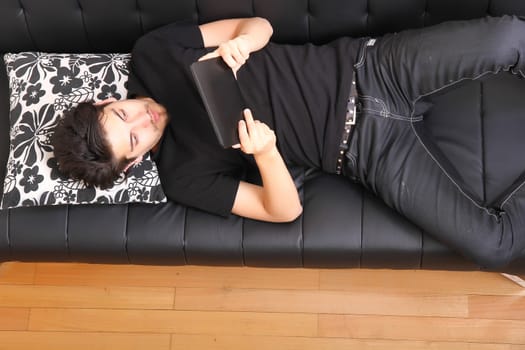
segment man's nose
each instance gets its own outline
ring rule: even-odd
[[[148,126],[150,123],[151,122],[150,119],[149,115],[146,113],[139,113],[141,114],[136,114],[132,121],[131,120],[132,127],[144,128]]]

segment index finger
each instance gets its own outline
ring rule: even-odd
[[[254,121],[252,113],[250,109],[247,108],[243,110],[244,117],[247,123],[253,123]]]
[[[252,137],[257,137],[258,133],[255,121],[254,122],[253,116],[250,109],[245,109],[244,112],[245,119],[248,132],[248,133],[252,139]]]
[[[239,121],[238,130],[239,139],[240,143],[240,148],[242,149],[243,147],[246,148],[248,147],[248,143],[250,140],[246,125],[246,122],[242,121]]]

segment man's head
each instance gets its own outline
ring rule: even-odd
[[[143,156],[158,145],[168,121],[168,116],[165,108],[149,98],[141,98],[117,101],[110,99],[97,103],[82,103],[66,113],[55,129],[52,141],[56,158],[61,172],[72,178],[82,180],[89,185],[94,185],[104,188],[111,187],[115,180],[132,165],[141,161]]]

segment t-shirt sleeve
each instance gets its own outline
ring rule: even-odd
[[[169,200],[211,213],[223,216],[227,216],[231,214],[240,181],[244,176],[242,167],[229,165],[213,156],[208,157],[204,155],[195,157],[187,156],[182,159],[172,135],[168,132],[165,136],[161,148],[153,157],[157,165],[163,190]]]
[[[183,178],[179,178],[172,182],[162,182],[166,196],[171,200],[190,207],[195,208],[214,214],[222,216],[230,216],[239,185],[239,180],[225,174],[214,174],[199,175]]]
[[[128,98],[132,98],[140,96],[151,97],[154,93],[151,89],[144,81],[143,77],[147,74],[156,74],[162,76],[159,72],[154,72],[155,69],[173,67],[171,75],[177,74],[176,69],[188,66],[213,48],[205,48],[201,32],[198,25],[187,21],[170,24],[159,28],[152,31],[139,38],[133,47],[130,64],[130,74],[128,80]],[[181,71],[180,74],[185,73]]]

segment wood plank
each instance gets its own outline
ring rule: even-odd
[[[469,297],[469,317],[474,318],[499,319],[514,320],[525,320],[525,292],[520,296],[481,296],[475,295]]]
[[[326,338],[290,337],[234,336],[198,335],[186,335],[174,334],[172,337],[172,345],[171,350],[178,350],[182,349],[189,350],[222,350],[241,349],[260,350],[275,349],[298,350],[347,350],[351,349],[368,350],[473,350],[523,350],[525,347],[509,345],[510,344],[481,344],[449,342],[406,341],[384,340],[358,339]]]
[[[154,266],[27,263],[0,264],[0,348],[17,349],[11,344],[20,344],[19,349],[28,348],[57,349],[76,348],[104,349],[135,348],[150,349],[178,349],[336,349],[439,349],[464,350],[468,349],[525,350],[525,293],[521,287],[496,273],[435,271],[334,269],[290,269],[189,266]]]
[[[122,333],[76,333],[54,332],[0,332],[0,350],[25,350],[29,349],[48,350],[69,350],[73,349],[78,350],[142,350],[146,349],[165,350],[170,350],[170,336],[166,334],[144,334]]]
[[[35,284],[44,285],[73,285],[106,286],[191,287],[220,287],[243,288],[294,289],[318,289],[319,283],[319,271],[311,269],[292,269],[236,267],[177,266],[155,266],[84,264],[38,263],[36,269]]]
[[[164,309],[172,309],[174,298],[174,288],[132,287],[89,287],[39,286],[32,285],[28,286],[5,285],[0,287],[0,306],[9,307],[47,307],[70,308],[97,308]]]
[[[246,311],[267,312],[329,313],[338,314],[364,314],[430,316],[466,317],[468,313],[468,296],[446,295],[417,295],[356,293],[341,291],[310,291],[213,288],[178,288],[175,303],[175,309],[182,310]]]
[[[30,316],[29,330],[36,331],[75,331],[98,332],[124,332],[204,334],[273,335],[313,336],[317,334],[317,316],[305,314],[231,312],[202,312],[180,311],[134,310],[67,309],[42,309],[33,309]]]
[[[0,285],[5,284],[31,284],[34,282],[35,274],[35,263],[6,262],[0,264]]]
[[[523,288],[525,288],[525,275],[516,275],[504,273],[501,273],[501,275],[517,284]]]
[[[0,330],[24,330],[28,329],[28,325],[30,309],[22,308],[0,308]]]
[[[482,272],[476,271],[472,272],[452,271],[404,270],[378,270],[356,269],[343,269],[339,270],[320,270],[320,289],[331,290],[346,290],[359,291],[365,293],[413,293],[436,294],[450,294],[505,295],[520,295],[524,292],[521,287],[497,273]]]
[[[440,341],[485,343],[500,343],[525,345],[525,321],[507,320],[494,320],[459,318],[412,317],[378,316],[334,315],[319,315],[319,337],[336,337],[364,339],[388,339],[401,340]]]

